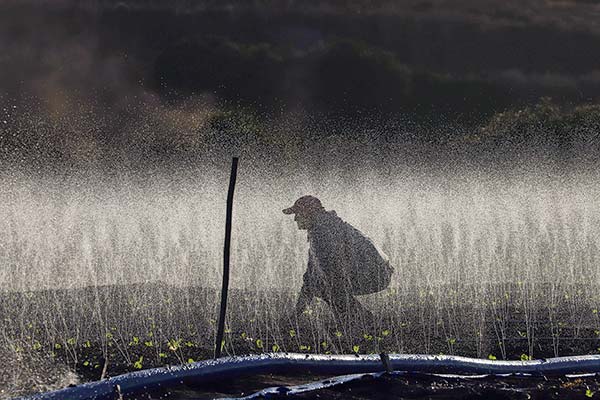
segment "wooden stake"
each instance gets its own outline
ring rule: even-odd
[[[233,198],[237,172],[238,158],[234,156],[232,163],[229,187],[227,200],[226,223],[225,231],[224,254],[223,279],[222,284],[220,310],[215,346],[214,357],[215,359],[220,357],[222,348],[224,343],[223,338],[226,312],[229,281],[230,257],[230,250],[231,234],[232,220]]]
[[[380,353],[380,358],[386,372],[389,373],[393,372],[393,369],[390,362],[389,356],[385,352],[381,352],[383,353]]]

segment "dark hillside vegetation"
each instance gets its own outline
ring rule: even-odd
[[[182,159],[221,144],[234,148],[250,141],[262,145],[294,146],[342,135],[350,142],[369,134],[388,143],[415,145],[450,154],[438,145],[458,144],[462,151],[507,154],[515,147],[549,147],[556,157],[569,159],[598,148],[592,128],[600,95],[599,57],[600,33],[596,17],[600,10],[591,3],[534,1],[523,4],[515,2],[470,1],[346,2],[207,2],[105,1],[5,2],[0,7],[0,43],[5,51],[0,59],[2,116],[0,145],[4,161],[27,164],[59,161],[67,165],[93,164],[108,157],[130,165]],[[577,108],[579,117],[560,117],[560,130],[549,120],[537,127],[548,127],[549,131],[528,129],[505,135],[503,126],[523,118],[519,110],[533,110],[549,97],[559,115]]]

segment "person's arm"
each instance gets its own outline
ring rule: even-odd
[[[312,300],[314,296],[310,287],[308,283],[305,281],[300,291],[296,305],[295,312],[297,316],[301,315],[306,309]]]
[[[309,249],[309,254],[307,266],[307,269],[303,276],[303,284],[299,294],[295,309],[296,315],[301,315],[310,304],[315,296],[316,274],[313,256],[312,249]]]

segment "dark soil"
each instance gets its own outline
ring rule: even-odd
[[[352,353],[356,347],[360,354],[386,352],[391,353],[450,354],[473,357],[487,357],[492,355],[498,359],[548,358],[558,356],[597,354],[600,343],[600,320],[597,310],[587,307],[583,300],[595,293],[593,287],[561,288],[567,294],[581,294],[552,309],[542,299],[548,289],[538,285],[535,294],[540,298],[526,308],[520,302],[519,287],[504,285],[502,290],[511,293],[511,300],[503,304],[496,304],[496,312],[482,304],[479,309],[464,305],[459,297],[452,303],[439,304],[434,297],[421,297],[415,293],[400,293],[392,297],[381,297],[382,315],[377,327],[361,325],[347,327],[342,336],[337,336],[338,325],[326,308],[316,305],[315,314],[297,319],[277,319],[294,305],[295,293],[262,293],[234,290],[230,293],[229,318],[231,330],[226,333],[224,355],[246,355],[273,351],[288,352],[321,353]],[[83,382],[99,380],[102,376],[108,377],[142,369],[181,364],[212,358],[215,324],[212,304],[217,304],[219,294],[214,290],[196,287],[183,289],[161,284],[141,284],[25,293],[0,293],[0,314],[5,317],[0,326],[22,353],[48,357],[55,363],[72,369]],[[373,310],[379,303],[365,298],[361,300]],[[177,338],[177,345],[173,347],[167,342]],[[470,288],[465,288],[461,296],[468,296]],[[106,320],[95,317],[100,312]],[[500,327],[504,337],[499,341]],[[43,375],[44,371],[37,371],[34,375]]]

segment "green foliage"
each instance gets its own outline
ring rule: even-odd
[[[167,343],[169,350],[174,351],[178,350],[180,348],[181,344],[181,339],[170,339]]]
[[[256,141],[261,134],[263,128],[259,119],[251,110],[239,108],[231,108],[212,113],[208,119],[208,126],[211,128],[209,134],[213,136],[213,140],[232,140],[246,143]]]
[[[142,369],[143,367],[143,361],[144,357],[142,356],[140,356],[138,360],[134,362],[133,366],[137,369]]]
[[[514,148],[552,151],[560,157],[568,157],[579,156],[577,151],[581,150],[593,152],[597,152],[600,148],[600,138],[598,134],[600,127],[600,105],[582,105],[572,108],[561,107],[548,98],[543,98],[538,104],[514,110],[509,110],[495,114],[487,123],[475,133],[465,137],[465,143]]]

